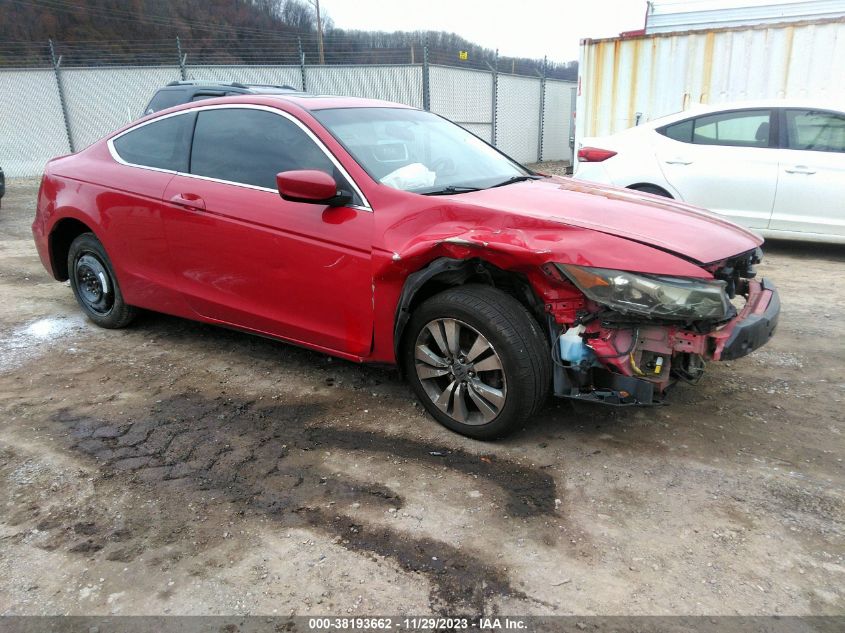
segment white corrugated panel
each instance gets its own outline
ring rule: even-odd
[[[441,115],[462,126],[490,143],[492,132],[492,94],[493,80],[491,72],[457,68],[436,66],[432,65],[429,70],[430,76],[430,110]]]
[[[835,18],[845,16],[845,0],[666,0],[650,2],[646,23],[646,34],[660,33],[767,24]]]
[[[572,121],[572,100],[573,92],[576,88],[576,83],[572,82],[553,80],[546,80],[543,118],[542,161],[549,161],[567,160],[571,162],[572,154],[569,144],[570,128]]]
[[[634,38],[582,41],[577,118],[577,137],[611,134],[635,125],[639,114],[641,122],[686,109],[698,103],[722,103],[747,100],[788,98],[815,99],[825,103],[845,103],[845,83],[841,79],[845,74],[845,20],[785,26],[654,35]]]
[[[75,151],[81,150],[112,131],[142,116],[144,108],[158,88],[180,78],[179,67],[140,67],[136,68],[73,68],[62,70],[62,79]]]
[[[47,160],[55,156],[66,154],[70,152],[55,77],[53,70],[0,70],[0,119],[2,126],[0,137],[0,163],[7,177],[26,177],[40,175]]]
[[[525,163],[536,162],[539,158],[539,121],[541,90],[541,82],[539,78],[499,74],[498,81],[496,128],[496,146],[517,161]]]
[[[315,94],[353,96],[385,100],[422,108],[422,69],[421,65],[393,66],[361,65],[359,66],[310,66],[306,68],[306,91]]]

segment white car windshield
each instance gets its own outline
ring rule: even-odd
[[[376,181],[397,189],[423,194],[458,193],[486,188],[514,180],[533,178],[531,172],[459,126],[429,112],[400,108],[345,108],[313,111],[313,115],[318,119]]]

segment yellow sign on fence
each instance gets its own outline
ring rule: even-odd
[[[458,55],[460,60],[464,61],[468,60],[468,51],[459,51]]]

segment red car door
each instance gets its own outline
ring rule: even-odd
[[[176,175],[164,193],[166,234],[177,285],[194,311],[207,319],[356,356],[365,354],[371,348],[373,320],[371,254],[373,215],[357,194],[351,206],[339,207],[284,201],[276,191],[275,174],[292,169],[322,169],[341,181],[346,177],[304,126],[290,116],[262,106],[212,106],[199,111],[194,134],[189,175]]]
[[[109,252],[125,298],[134,305],[179,314],[185,313],[184,300],[172,287],[172,271],[169,261],[163,223],[162,195],[176,172],[187,170],[191,133],[194,126],[194,113],[187,112],[161,118],[138,126],[111,139],[108,145],[112,160],[82,160],[80,180],[90,182],[109,182],[113,186],[97,188],[94,199],[79,205],[84,209],[93,201],[99,213],[98,234]]]

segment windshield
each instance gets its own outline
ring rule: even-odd
[[[313,115],[339,140],[362,167],[377,181],[397,189],[419,193],[456,193],[490,187],[516,177],[530,176],[531,172],[457,125],[429,112],[410,109],[390,108],[345,108],[313,111]]]

